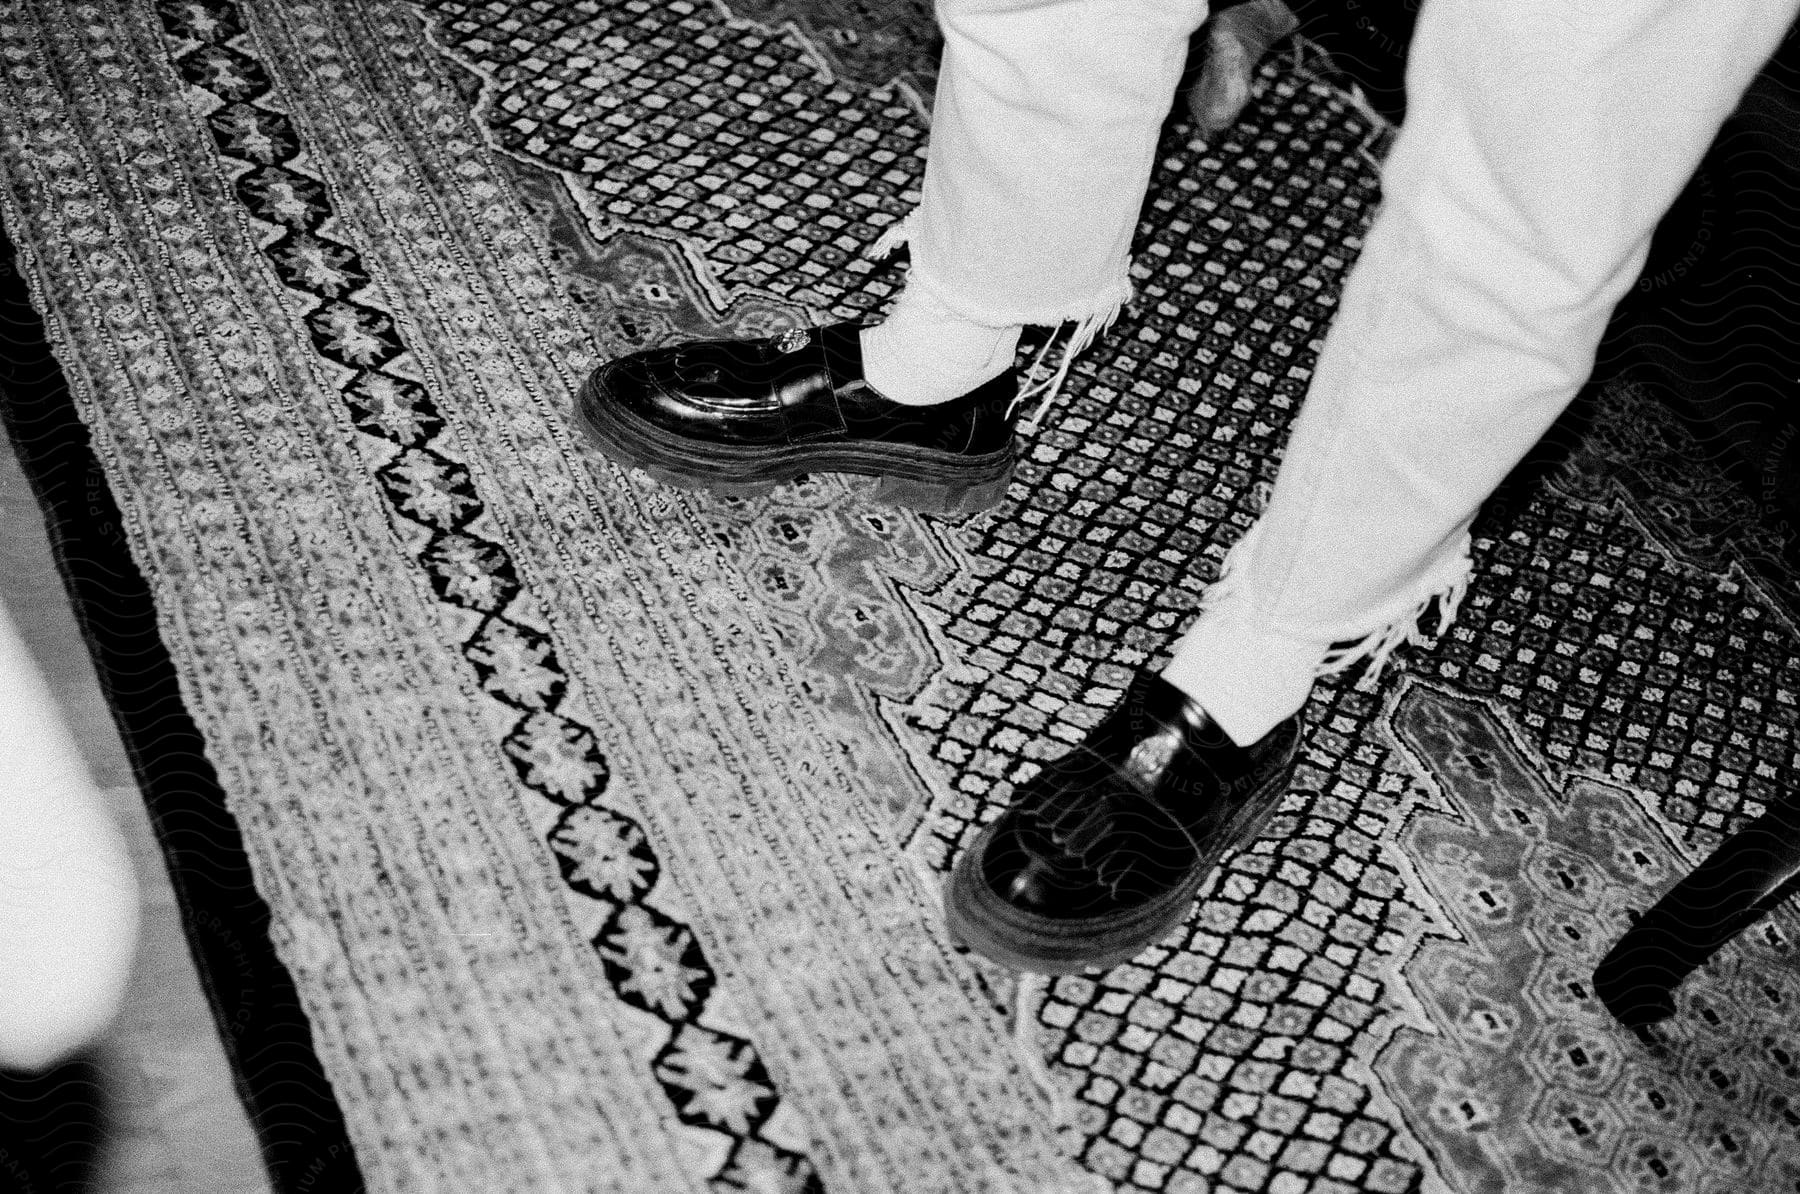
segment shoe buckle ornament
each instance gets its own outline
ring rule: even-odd
[[[800,328],[793,328],[785,331],[775,338],[774,345],[779,352],[785,355],[799,351],[807,346],[811,341],[811,333],[808,329]]]
[[[1180,731],[1173,727],[1166,727],[1155,734],[1137,743],[1124,763],[1123,771],[1147,787],[1153,787],[1169,765],[1181,744]]]

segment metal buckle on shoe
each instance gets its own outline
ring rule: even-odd
[[[1149,788],[1154,788],[1182,745],[1181,731],[1175,726],[1165,726],[1156,733],[1136,744],[1121,768],[1122,772]]]
[[[793,328],[785,331],[775,338],[774,347],[782,354],[789,354],[799,351],[807,346],[811,341],[811,333],[809,329],[799,328]]]

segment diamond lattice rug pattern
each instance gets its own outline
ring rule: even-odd
[[[400,7],[209,0],[101,9],[42,0],[0,15],[4,209],[122,519],[362,1169],[373,1187],[922,1190],[1800,1189],[1791,916],[1779,916],[1691,985],[1683,1017],[1650,1047],[1608,1025],[1583,980],[1627,914],[1795,776],[1795,629],[1780,600],[1711,534],[1726,492],[1626,390],[1608,390],[1568,462],[1506,495],[1479,529],[1478,577],[1457,627],[1375,687],[1329,683],[1315,697],[1304,765],[1266,838],[1232,860],[1181,933],[1110,974],[1052,982],[1011,1041],[1012,980],[949,952],[936,919],[936,879],[1025,768],[1077,737],[1177,634],[1229,543],[1250,521],[1375,197],[1375,129],[1305,54],[1269,66],[1245,120],[1211,145],[1171,124],[1138,240],[1137,300],[1033,438],[1007,504],[963,525],[870,506],[864,484],[816,478],[749,502],[667,490],[591,456],[570,434],[567,399],[594,360],[648,342],[874,313],[903,277],[857,255],[917,197],[931,36],[922,11],[839,4],[466,3]]]

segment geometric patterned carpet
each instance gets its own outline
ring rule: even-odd
[[[0,13],[0,199],[180,671],[361,1176],[378,1188],[1297,1191],[1800,1191],[1799,921],[1784,908],[1684,986],[1675,1019],[1638,1037],[1605,1017],[1586,976],[1635,911],[1797,778],[1800,578],[1715,467],[1629,385],[1599,386],[1547,462],[1514,480],[1477,526],[1475,579],[1454,627],[1372,683],[1322,683],[1282,815],[1211,884],[1181,932],[1110,973],[1055,979],[1039,1000],[942,940],[935,891],[951,860],[1033,765],[1079,737],[1178,633],[1258,503],[1376,195],[1374,128],[1303,50],[1269,65],[1241,123],[1209,144],[1170,122],[1136,244],[1136,301],[1074,371],[999,509],[958,523],[871,505],[865,482],[812,478],[749,501],[669,490],[598,460],[570,436],[567,395],[595,358],[670,340],[877,313],[903,275],[858,256],[916,197],[932,45],[924,7],[781,0],[744,4],[436,0],[407,7],[179,0],[107,13],[45,1]],[[1049,1061],[1049,1093],[1016,1055],[1007,1016],[1022,1005],[1024,1046]],[[270,1078],[237,1051],[251,1095]],[[303,1189],[305,1149],[277,1177]]]

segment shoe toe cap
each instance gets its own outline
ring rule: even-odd
[[[1017,860],[1015,865],[989,870],[988,881],[1011,906],[1040,915],[1052,915],[1059,903],[1059,895],[1066,889],[1066,881],[1048,861],[1037,855],[1026,854]]]
[[[999,898],[1020,911],[1055,919],[1075,919],[1104,914],[1157,897],[1184,878],[1195,857],[1195,845],[1172,820],[1140,800],[1110,798],[1091,792],[1066,810],[1053,801],[1009,813],[995,828],[982,852],[981,867],[985,884]]]
[[[745,345],[718,342],[701,342],[640,351],[601,366],[586,389],[586,400],[609,407],[611,413],[628,416],[686,440],[760,442],[780,434],[782,424],[764,373]]]
[[[1042,920],[1072,922],[1116,911],[1122,893],[1114,879],[1088,859],[1050,843],[1023,840],[1017,835],[1008,834],[991,841],[981,859],[981,877],[991,893],[1016,911]]]
[[[657,375],[665,371],[666,363],[657,359],[658,353],[635,353],[603,364],[594,370],[584,390],[586,400],[618,407],[640,409],[650,404],[653,398],[661,389]]]

